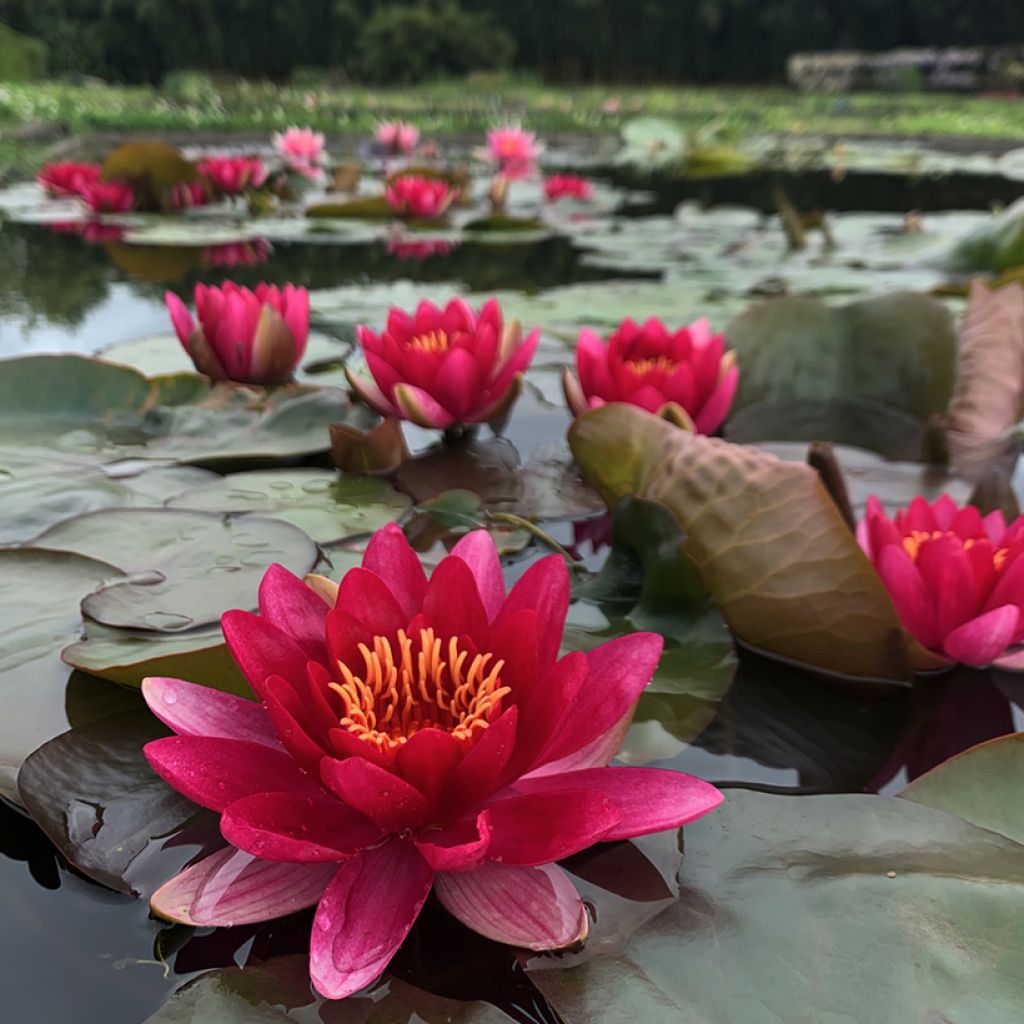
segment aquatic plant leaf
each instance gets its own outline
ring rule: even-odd
[[[1024,995],[1021,949],[1005,937],[1016,933],[1024,919],[1024,846],[939,811],[898,800],[862,795],[794,797],[731,791],[715,812],[685,828],[680,901],[635,935],[624,952],[565,970],[536,970],[529,974],[567,1024],[630,1024],[637,1021],[672,1021],[681,1024],[769,1024],[800,1019],[868,1024],[883,1019],[1001,1024],[1012,1019]]]
[[[569,431],[570,446],[584,474],[610,504],[627,494],[661,502],[675,514],[686,536],[686,548],[733,632],[746,643],[778,656],[846,676],[908,681],[915,671],[934,666],[936,661],[905,635],[885,589],[812,468],[782,461],[757,450],[685,432],[632,406],[608,405],[577,419]]]

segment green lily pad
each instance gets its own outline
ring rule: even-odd
[[[131,368],[78,355],[18,357],[0,363],[0,458],[11,449],[21,453],[40,451],[70,459],[106,462],[137,458],[223,466],[303,456],[326,451],[329,446],[328,428],[331,422],[370,422],[373,416],[350,403],[342,390],[294,385],[268,391],[234,384],[213,385],[205,378],[191,373],[149,380]]]
[[[872,1024],[881,1021],[969,1021],[973,1024],[1003,1024],[1014,1019],[1024,995],[1023,953],[1012,940],[1024,918],[1024,846],[946,814],[899,800],[859,795],[792,797],[730,791],[722,807],[686,828],[680,901],[633,937],[625,952],[566,970],[534,970],[530,975],[567,1024],[671,1021],[675,1024],[776,1024],[798,1020]]]
[[[118,714],[65,732],[39,748],[25,761],[17,782],[29,812],[56,845],[80,871],[101,884],[121,892],[137,895],[144,886],[141,868],[146,849],[203,811],[165,784],[149,765],[141,749],[146,742],[171,734],[147,709]]]
[[[1021,810],[1020,794],[1024,785],[1024,733],[1016,733],[981,743],[946,761],[913,781],[899,793],[900,797],[956,816],[981,827],[1024,844],[1024,814]]]
[[[1024,202],[1019,201],[995,215],[953,245],[946,259],[948,269],[960,273],[998,273],[1016,267],[1024,266]]]
[[[357,219],[368,220],[395,219],[397,214],[383,195],[357,198],[343,201],[322,201],[307,207],[305,213],[308,218],[319,219]]]
[[[737,351],[741,374],[735,409],[770,400],[781,402],[851,400],[878,402],[907,412],[922,420],[944,411],[952,394],[957,346],[956,333],[947,307],[932,297],[910,293],[894,293],[834,309],[812,298],[780,298],[761,303],[730,324],[726,331],[728,344]],[[817,436],[806,440],[836,440],[830,437]]]
[[[915,671],[935,666],[937,662],[904,633],[887,592],[812,468],[781,461],[756,450],[689,433],[631,406],[609,405],[578,418],[569,430],[570,446],[586,477],[610,504],[629,494],[663,503],[678,519],[686,536],[686,548],[734,633],[747,644],[782,657],[849,677],[908,681]]]
[[[0,620],[3,624],[4,640],[0,648],[0,689],[6,710],[0,728],[0,794],[10,799],[18,799],[15,781],[20,764],[30,752],[68,727],[63,695],[71,670],[59,659],[62,648],[79,637],[82,626],[79,606],[82,598],[102,586],[124,579],[120,570],[113,565],[74,553],[23,548],[0,550]]]
[[[35,546],[105,560],[140,579],[119,582],[89,595],[82,603],[83,613],[103,625],[171,634],[218,621],[223,612],[232,608],[255,609],[258,584],[269,565],[279,563],[301,576],[312,569],[319,557],[315,544],[299,528],[279,520],[249,516],[239,517],[176,509],[111,509],[88,514],[59,523],[35,539]]]
[[[374,478],[349,476],[330,471],[310,469],[254,470],[227,475],[199,488],[184,492],[168,502],[168,507],[234,513],[261,513],[296,525],[320,544],[331,544],[352,536],[373,532],[400,518],[412,506],[409,497],[396,491],[384,481]]]

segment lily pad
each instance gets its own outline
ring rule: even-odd
[[[95,559],[103,559],[140,578],[104,587],[83,600],[82,611],[93,620],[108,626],[173,633],[218,621],[223,612],[232,608],[255,609],[258,584],[269,565],[277,562],[301,576],[313,569],[319,557],[315,544],[299,528],[279,520],[249,516],[239,517],[179,509],[112,509],[88,514],[59,523],[35,539],[36,547],[74,553]]]
[[[412,505],[408,496],[397,492],[387,483],[375,478],[352,476],[314,469],[254,470],[227,475],[202,487],[184,492],[168,502],[169,507],[235,513],[261,513],[296,525],[320,544],[331,544],[352,536],[373,532],[400,518]]]
[[[798,1020],[872,1024],[879,1021],[969,1021],[973,1024],[1002,1024],[1013,1019],[1024,995],[1023,953],[1007,936],[1015,934],[1024,915],[1024,846],[943,813],[903,801],[860,795],[790,797],[732,791],[718,810],[686,828],[681,901],[635,935],[624,953],[567,970],[535,970],[531,976],[567,1024],[630,1024],[637,1021],[672,1021],[681,1024],[774,1024]]]
[[[367,220],[396,219],[395,212],[385,197],[381,195],[377,196],[361,197],[343,201],[327,201],[319,202],[308,207],[305,212],[307,217],[317,219],[346,219],[350,218]]]
[[[629,494],[663,503],[677,517],[687,538],[685,546],[734,633],[747,644],[787,659],[850,677],[909,681],[913,674],[937,663],[903,632],[888,594],[813,470],[752,449],[689,433],[632,406],[609,405],[578,418],[569,431],[570,446],[586,477],[610,504]]]
[[[341,390],[293,385],[269,391],[232,384],[215,385],[194,373],[148,379],[126,366],[75,355],[22,357],[0,363],[0,457],[11,448],[22,454],[38,450],[66,458],[104,463],[137,458],[223,466],[303,456],[328,450],[330,422],[372,422],[372,415],[351,404]]]
[[[60,660],[60,650],[81,635],[80,600],[101,586],[124,579],[121,571],[112,565],[80,554],[24,548],[0,550],[0,620],[3,624],[4,639],[0,649],[0,689],[6,710],[0,729],[0,795],[18,800],[15,778],[22,761],[34,749],[68,727],[64,706],[64,691],[71,670]]]

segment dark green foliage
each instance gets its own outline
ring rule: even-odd
[[[0,24],[0,80],[21,81],[45,77],[47,62],[47,49],[46,44],[37,39],[29,38],[14,31],[4,24]]]
[[[286,77],[297,67],[337,68],[351,78],[398,83],[505,66],[515,57],[516,66],[556,81],[753,81],[782,79],[786,58],[794,52],[842,47],[877,50],[895,47],[1024,43],[1024,4],[993,0],[861,0],[827,5],[818,0],[409,0],[396,5],[375,0],[79,0],[0,0],[0,21],[49,45],[51,71],[87,73],[127,81],[157,81],[174,68],[194,68],[253,76]]]

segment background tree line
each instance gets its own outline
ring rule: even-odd
[[[397,3],[380,0],[0,0],[0,23],[47,43],[50,74],[82,73],[131,82],[159,81],[169,71],[188,68],[285,79],[298,67],[337,68],[350,78],[371,82],[408,82],[477,70],[512,67],[539,74],[551,82],[624,81],[769,81],[783,78],[786,56],[800,50],[1024,43],[1024,4],[1019,0],[846,0],[842,4],[813,0],[401,0]]]

